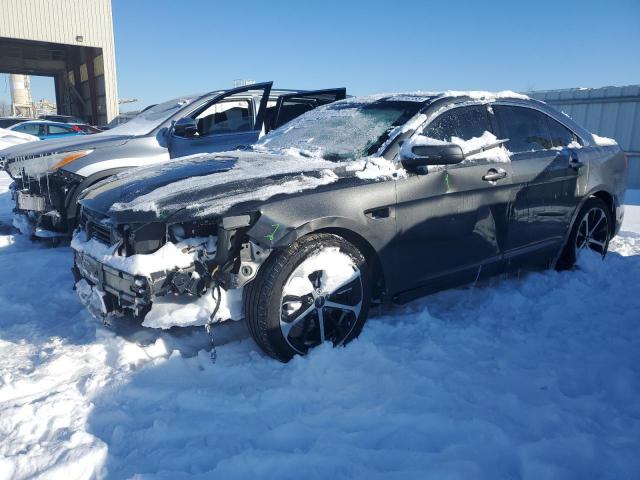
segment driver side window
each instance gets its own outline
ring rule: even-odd
[[[450,142],[455,137],[464,140],[480,137],[487,131],[491,132],[490,123],[485,106],[480,105],[462,107],[454,108],[442,114],[425,127],[422,135],[435,139]]]
[[[230,133],[244,132],[253,130],[254,122],[252,114],[251,103],[247,100],[231,100],[218,102],[212,105],[196,117],[198,133],[201,136]]]

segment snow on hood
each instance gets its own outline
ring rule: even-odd
[[[158,212],[169,199],[176,199],[178,204],[173,207],[198,209],[200,214],[205,216],[223,211],[236,202],[254,200],[263,200],[279,193],[287,193],[311,188],[336,181],[337,177],[331,170],[336,167],[336,163],[318,158],[313,158],[267,154],[258,155],[250,152],[234,152],[232,158],[234,162],[232,168],[216,171],[207,175],[181,178],[124,202],[117,202],[111,206],[110,211],[147,211]],[[218,194],[208,198],[206,207],[199,205],[195,202],[181,204],[180,199],[189,197],[189,193],[235,183],[288,174],[293,176],[280,183],[261,185],[255,190],[249,191],[239,185],[231,190],[224,188],[219,190]],[[171,164],[165,163],[148,169],[139,169],[137,174],[147,179],[160,169],[165,175],[175,169],[182,169],[192,165],[210,161],[218,155],[196,155],[177,161],[173,160]],[[322,172],[319,179],[304,173]],[[121,178],[132,178],[125,173]]]
[[[36,136],[35,136],[12,130],[0,128],[0,150],[13,146],[26,143],[41,140]]]
[[[369,181],[383,180],[403,175],[404,170],[396,164],[381,158],[371,158],[354,161],[335,162],[316,157],[301,156],[290,150],[289,155],[250,151],[236,151],[220,154],[205,154],[186,157],[127,171],[110,178],[86,192],[82,202],[87,208],[109,214],[117,221],[152,221],[144,212],[152,212],[154,219],[162,219],[177,213],[191,217],[202,217],[223,213],[235,205],[252,201],[263,201],[280,194],[291,194],[337,182],[341,176],[350,176]]]

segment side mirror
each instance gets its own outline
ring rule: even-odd
[[[435,145],[414,145],[409,149],[402,149],[401,154],[401,161],[403,166],[408,169],[414,169],[417,167],[421,167],[435,165],[451,165],[460,163],[466,158],[460,145],[446,143]]]
[[[172,129],[174,135],[181,137],[191,137],[195,136],[198,132],[197,120],[189,117],[184,117],[175,122]]]

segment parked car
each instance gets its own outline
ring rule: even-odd
[[[73,116],[54,114],[48,115],[41,115],[38,117],[42,120],[45,120],[54,122],[65,123],[71,125],[75,129],[79,129],[81,132],[89,134],[98,133],[102,131],[102,130],[94,126],[88,124],[83,120],[77,117]]]
[[[32,120],[15,124],[7,129],[35,136],[36,136],[42,140],[46,140],[58,138],[67,138],[71,136],[84,135],[85,133],[80,127],[72,124],[53,122],[45,120]]]
[[[38,119],[45,120],[54,122],[75,124],[81,124],[83,125],[87,123],[78,117],[68,115],[52,114],[47,114],[45,115],[40,115]]]
[[[512,93],[449,93],[439,94],[403,94],[341,101],[310,111],[262,138],[251,150],[198,156],[120,174],[86,191],[81,199],[82,221],[72,243],[78,295],[93,314],[103,319],[128,313],[143,319],[144,326],[164,328],[244,318],[255,341],[269,356],[285,361],[326,341],[339,346],[359,335],[372,302],[404,302],[438,290],[471,282],[512,269],[544,266],[571,267],[579,249],[588,248],[603,256],[622,223],[626,160],[616,142],[595,136],[546,104]]]
[[[0,128],[7,129],[13,125],[34,119],[22,117],[0,117]]]
[[[14,147],[4,151],[5,168],[15,181],[13,189],[21,230],[42,237],[65,236],[70,234],[78,220],[76,200],[82,190],[112,175],[130,168],[156,163],[165,159],[198,153],[228,150],[257,141],[264,131],[269,131],[308,110],[347,96],[344,88],[313,91],[291,90],[272,90],[272,81],[228,90],[220,90],[201,95],[189,96],[168,101],[148,109],[125,124],[98,134],[70,139],[48,141],[36,147]],[[47,182],[36,181],[46,176]]]

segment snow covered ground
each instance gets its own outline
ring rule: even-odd
[[[237,478],[496,479],[591,478],[640,479],[640,191],[629,192],[626,223],[605,261],[583,256],[578,270],[559,273],[551,271],[495,280],[492,284],[445,292],[379,314],[368,322],[360,338],[344,349],[322,348],[285,366],[262,355],[240,322],[218,327],[218,363],[209,363],[206,335],[199,329],[160,331],[116,324],[115,331],[101,327],[82,309],[72,289],[70,248],[49,249],[13,234],[8,227],[11,205],[4,174],[0,182],[0,478],[140,478],[149,479]]]

